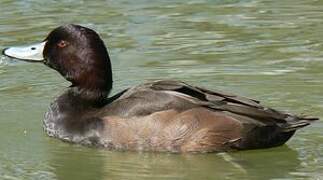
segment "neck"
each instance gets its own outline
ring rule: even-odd
[[[91,106],[101,106],[106,104],[107,102],[108,96],[110,92],[111,88],[105,89],[107,90],[95,89],[88,89],[76,86],[74,87],[70,87],[67,92],[68,96],[72,99],[73,99],[78,103]]]
[[[78,99],[84,101],[86,105],[87,103],[85,102],[89,102],[95,104],[105,102],[112,88],[113,83],[112,76],[111,66],[109,58],[107,59],[109,60],[99,61],[97,62],[106,62],[101,64],[100,63],[100,68],[90,68],[86,71],[84,71],[80,73],[74,73],[71,80],[72,84],[68,91],[71,98]]]

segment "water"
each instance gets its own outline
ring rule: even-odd
[[[262,0],[193,0],[181,1],[177,0],[157,1],[140,0],[102,1],[97,0],[89,1],[76,0],[60,1],[24,0],[22,1],[0,0],[0,49],[8,46],[40,41],[45,37],[50,30],[62,24],[73,23],[88,26],[98,31],[108,46],[112,61],[115,83],[113,93],[146,80],[165,78],[183,80],[193,84],[231,92],[261,100],[266,105],[295,113],[312,115],[323,118],[323,2],[318,0],[303,1],[299,0],[272,1]],[[41,64],[20,62],[0,56],[0,179],[163,179],[323,179],[323,121],[318,122],[300,131],[284,146],[270,149],[216,154],[185,154],[114,152],[67,144],[55,139],[47,137],[43,131],[41,122],[51,100],[62,92],[69,84],[54,71]]]

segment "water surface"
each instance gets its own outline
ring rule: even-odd
[[[19,1],[7,0],[0,0],[0,50],[7,46],[41,41],[50,30],[62,24],[73,23],[90,27],[98,31],[108,46],[114,71],[114,93],[133,85],[156,79],[174,79],[183,80],[193,84],[235,93],[260,100],[266,105],[294,113],[311,115],[323,118],[323,2],[318,0],[303,1],[299,0],[272,1],[262,0],[189,0],[185,1],[173,0],[156,0],[84,1],[80,0],[56,1],[26,0]],[[182,154],[117,152],[88,148],[77,145],[72,145],[47,137],[43,131],[41,122],[51,100],[62,92],[69,84],[54,71],[41,64],[18,62],[0,55],[0,179],[154,179],[302,179],[323,179],[323,125],[322,120],[300,131],[285,145],[277,148],[230,153],[210,154]]]

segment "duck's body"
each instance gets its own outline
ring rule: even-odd
[[[72,88],[55,100],[45,118],[44,123],[44,129],[51,136],[70,142],[113,149],[124,150],[159,151],[184,152],[207,152],[246,149],[264,148],[282,145],[294,134],[295,130],[309,124],[310,119],[304,119],[263,107],[257,101],[225,93],[206,90],[198,87],[194,87],[178,81],[155,81],[128,89],[112,97],[102,104],[93,104],[77,96]]]
[[[260,105],[258,101],[221,92],[207,90],[203,88],[191,86],[185,83],[177,81],[157,81],[130,88],[109,98],[108,95],[112,87],[112,76],[110,60],[103,42],[93,30],[75,25],[66,25],[58,28],[51,32],[44,42],[38,46],[34,46],[30,49],[42,51],[42,56],[36,53],[37,58],[31,57],[29,52],[27,59],[20,48],[10,48],[5,50],[3,54],[22,59],[34,60],[45,59],[41,61],[56,70],[73,84],[72,86],[52,103],[44,119],[44,128],[48,135],[70,142],[105,148],[123,150],[162,151],[181,152],[214,152],[245,149],[267,148],[284,144],[294,133],[298,129],[307,125],[317,118],[305,118],[283,113]]]

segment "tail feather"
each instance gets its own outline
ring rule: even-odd
[[[294,131],[298,129],[302,128],[309,125],[314,121],[319,120],[319,118],[311,117],[298,117],[296,118],[291,122],[286,123],[283,128],[282,132],[289,132]]]

